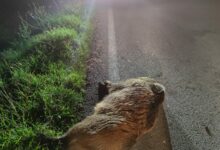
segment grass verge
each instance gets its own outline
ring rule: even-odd
[[[35,17],[31,24],[22,18],[20,29],[19,36],[12,44],[9,48],[0,53],[0,129],[0,149],[7,150],[12,150],[17,149],[21,150],[28,149],[35,150],[48,148],[39,146],[35,138],[37,133],[44,133],[50,136],[55,136],[60,135],[75,123],[79,121],[82,115],[82,106],[85,94],[84,92],[85,86],[86,68],[85,63],[89,47],[90,36],[90,30],[83,19],[79,9],[64,9],[54,13],[48,13],[42,8],[35,8],[31,15]]]

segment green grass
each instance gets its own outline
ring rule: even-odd
[[[47,149],[38,145],[36,138],[37,133],[43,133],[50,136],[55,136],[63,134],[66,130],[81,119],[82,115],[82,107],[85,94],[85,87],[86,69],[85,62],[88,54],[90,38],[89,37],[90,30],[85,28],[85,22],[79,13],[65,10],[52,14],[48,13],[42,9],[35,10],[36,20],[35,24],[31,24],[24,20],[22,20],[18,39],[12,42],[11,46],[0,54],[0,142],[0,149],[6,150]],[[37,33],[35,29],[41,29]],[[44,17],[40,14],[47,14]]]
[[[31,37],[26,40],[22,41],[18,41],[14,43],[14,48],[8,50],[3,53],[2,52],[2,57],[5,59],[12,61],[17,61],[17,60],[22,58],[23,57],[32,56],[34,53],[34,58],[37,55],[42,55],[43,58],[45,54],[47,60],[50,61],[62,60],[63,61],[69,61],[73,58],[71,58],[72,54],[76,51],[72,49],[73,45],[77,45],[78,46],[76,41],[77,37],[77,34],[73,27],[72,29],[63,27],[61,28],[56,28],[52,30],[49,30]]]

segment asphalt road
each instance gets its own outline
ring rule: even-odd
[[[95,5],[96,7],[95,22],[97,37],[96,44],[100,57],[99,63],[103,64],[110,79],[116,75],[116,80],[142,76],[149,76],[157,79],[165,85],[167,91],[166,100],[164,107],[168,123],[172,146],[174,150],[220,150],[220,2],[217,0],[123,0],[96,0]],[[114,69],[109,71],[109,67]],[[109,49],[114,50],[109,52]]]

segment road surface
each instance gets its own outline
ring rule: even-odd
[[[95,29],[95,49],[98,52],[94,54],[100,55],[97,59],[98,63],[103,65],[103,72],[105,72],[108,79],[115,80],[125,79],[130,77],[149,76],[157,79],[165,85],[167,93],[164,105],[165,112],[167,119],[173,150],[220,150],[220,2],[217,0],[122,0],[96,0],[95,5],[95,17],[94,21]],[[171,149],[165,139],[164,147],[157,143],[151,143],[154,147],[139,148],[142,149],[161,149],[159,150]],[[169,134],[164,129],[161,133],[164,138]],[[166,120],[162,120],[161,125],[166,129]]]

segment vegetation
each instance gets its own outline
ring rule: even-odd
[[[84,97],[85,79],[86,75],[85,62],[87,56],[89,43],[89,30],[86,25],[87,23],[82,18],[81,9],[63,9],[54,13],[45,12],[46,9],[34,7],[34,11],[30,15],[32,18],[31,23],[21,18],[21,24],[18,39],[12,42],[11,46],[0,54],[0,142],[0,149],[11,150],[18,149],[22,150],[31,149],[47,149],[38,145],[36,138],[37,133],[44,133],[49,136],[55,136],[60,135],[75,123],[79,121],[82,115],[82,105]]]

